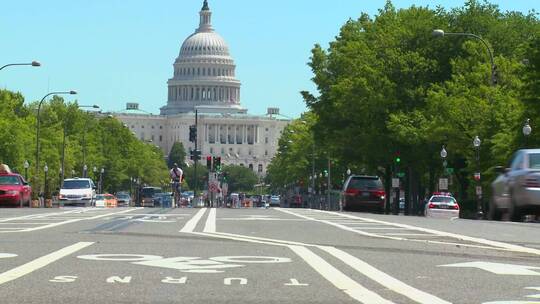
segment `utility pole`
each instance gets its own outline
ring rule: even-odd
[[[197,131],[198,125],[198,110],[195,110],[195,131],[196,129],[195,136],[195,156],[194,165],[195,163],[194,172],[195,177],[194,184],[194,199],[197,199],[198,197],[197,193],[198,189],[198,182],[197,169],[199,156],[198,151],[198,129]]]

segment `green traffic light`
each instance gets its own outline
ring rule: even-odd
[[[400,163],[401,161],[402,160],[398,157],[398,159],[397,157],[395,161],[397,162],[395,163]]]

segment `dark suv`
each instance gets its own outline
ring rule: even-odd
[[[384,190],[383,184],[380,178],[376,176],[350,175],[344,185],[342,196],[343,210],[358,209],[366,209],[379,212],[384,212],[386,199],[386,194]]]

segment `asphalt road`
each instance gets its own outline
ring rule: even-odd
[[[540,303],[540,224],[439,219],[358,213],[327,212],[304,209],[151,209],[133,208],[115,209],[0,209],[0,303],[318,303],[510,303],[515,304]]]

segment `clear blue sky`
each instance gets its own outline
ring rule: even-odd
[[[155,113],[166,103],[167,91],[166,80],[172,76],[172,64],[177,56],[183,40],[195,30],[199,21],[198,13],[203,0],[52,0],[3,1],[0,12],[0,64],[38,60],[44,64],[39,68],[11,68],[0,71],[0,87],[22,92],[28,101],[37,100],[51,90],[77,90],[79,104],[97,104],[107,111],[123,110],[126,102],[139,102],[142,109]],[[385,0],[335,0],[331,1],[289,0],[209,0],[215,29],[226,39],[237,64],[237,76],[242,82],[242,104],[253,114],[264,114],[267,107],[280,107],[283,114],[296,117],[306,109],[298,91],[305,90],[314,91],[311,72],[307,64],[311,49],[316,42],[325,45],[334,38],[342,24],[349,18],[357,18],[362,11],[373,15],[385,4]],[[503,9],[527,12],[531,9],[540,10],[540,0],[492,0]],[[394,5],[400,8],[412,5],[455,7],[463,5],[464,0],[394,0]]]

